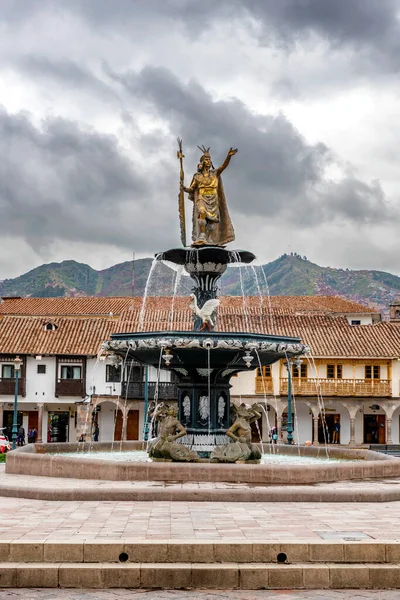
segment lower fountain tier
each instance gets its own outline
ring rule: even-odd
[[[299,356],[310,350],[299,338],[243,333],[176,331],[155,331],[153,332],[113,334],[110,341],[103,343],[103,350],[119,355],[124,361],[131,359],[156,368],[169,369],[175,372],[180,383],[195,382],[202,377],[208,377],[209,370],[212,383],[227,382],[236,372],[271,364],[282,358]]]

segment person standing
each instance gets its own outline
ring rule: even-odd
[[[338,419],[336,417],[333,428],[332,443],[334,443],[339,444],[340,436],[340,423]]]

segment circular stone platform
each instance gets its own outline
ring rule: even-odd
[[[321,462],[321,464],[295,465],[269,464],[233,464],[157,462],[117,462],[92,458],[74,457],[59,455],[66,452],[99,451],[145,449],[143,442],[124,442],[120,444],[103,443],[89,444],[68,443],[58,444],[30,444],[7,454],[6,473],[27,475],[108,481],[149,482],[216,483],[238,483],[263,486],[272,485],[288,486],[352,480],[377,479],[400,477],[400,459],[394,458],[367,450],[355,450],[340,448],[329,449],[329,455],[333,458],[345,459],[341,462]],[[278,446],[279,453],[319,457],[326,457],[326,447]],[[267,450],[277,450],[268,446]]]

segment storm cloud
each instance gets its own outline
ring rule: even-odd
[[[199,157],[198,145],[210,146],[214,163],[221,164],[230,146],[240,148],[223,178],[239,244],[249,246],[264,260],[274,259],[281,252],[295,250],[323,264],[397,270],[396,251],[399,205],[397,164],[398,132],[397,73],[399,65],[399,0],[338,0],[332,2],[317,0],[229,0],[196,2],[191,0],[116,0],[71,0],[63,4],[53,0],[2,0],[0,11],[3,27],[0,42],[0,81],[3,90],[0,113],[0,230],[8,248],[14,244],[33,249],[31,264],[0,259],[0,279],[3,267],[8,277],[48,260],[67,258],[81,259],[100,268],[130,257],[133,249],[142,256],[178,243],[176,136],[184,139],[186,181],[195,170]],[[380,238],[387,250],[376,251]],[[344,244],[336,244],[338,232]]]

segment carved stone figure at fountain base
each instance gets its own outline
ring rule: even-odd
[[[149,416],[159,423],[159,427],[158,436],[149,442],[148,451],[149,456],[155,460],[167,460],[179,462],[196,462],[200,459],[197,453],[182,445],[176,442],[176,440],[186,435],[186,430],[177,418],[177,412],[175,407],[164,403],[155,406]]]
[[[257,405],[250,406],[243,403],[238,407],[231,405],[232,411],[237,415],[231,427],[227,430],[226,435],[232,439],[234,443],[229,443],[215,448],[211,454],[210,458],[212,462],[226,462],[231,463],[250,462],[259,462],[262,456],[260,448],[251,442],[252,438],[251,424],[261,417],[262,408]]]

